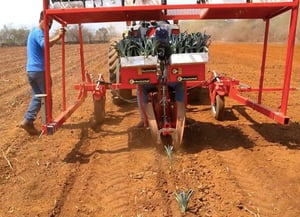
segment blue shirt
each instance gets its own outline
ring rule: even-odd
[[[26,68],[27,72],[36,72],[45,71],[44,49],[44,33],[42,29],[37,27],[33,29],[30,31],[27,41],[27,63]]]

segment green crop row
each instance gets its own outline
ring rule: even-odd
[[[197,33],[190,33],[192,34],[185,33],[181,33],[177,35],[171,35],[167,43],[163,43],[157,40],[155,37],[149,38],[136,38],[132,37],[124,38],[116,43],[115,47],[120,57],[147,56],[151,55],[153,56],[157,55],[158,49],[163,44],[163,46],[168,46],[171,54],[186,53],[191,53],[208,52],[208,48],[211,36],[204,33],[199,32]]]

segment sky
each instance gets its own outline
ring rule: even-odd
[[[2,0],[1,2],[0,13],[0,28],[4,27],[3,26],[3,25],[7,25],[15,27],[23,27],[21,26],[31,27],[37,25],[39,18],[39,14],[43,7],[43,1],[41,0],[32,0],[28,1],[24,0]]]
[[[43,7],[43,0],[28,0],[30,1],[24,0],[1,0],[0,13],[0,29],[5,25],[7,25],[13,27],[25,27],[30,28],[37,25],[38,24],[39,14]],[[168,0],[168,3],[172,4],[176,4],[182,2],[183,0]],[[196,3],[196,0],[184,0],[184,4],[192,3]]]

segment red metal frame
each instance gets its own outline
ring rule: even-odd
[[[189,82],[188,87],[201,85],[203,83],[198,83],[205,80],[205,63],[197,63],[195,64],[190,64],[180,65],[174,64],[169,66],[168,73],[168,82],[176,82],[184,80]],[[139,66],[137,67],[122,67],[121,72],[122,76],[120,80],[120,85],[119,83],[118,88],[123,89],[132,89],[136,88],[136,84],[142,84],[140,83],[134,83],[131,81],[144,82],[142,83],[157,84],[157,74],[156,67],[151,66],[147,66],[143,67]],[[150,72],[146,71],[150,69]],[[176,71],[177,73],[172,72]]]
[[[177,20],[214,19],[262,19],[266,21],[265,30],[265,35],[263,48],[259,88],[254,90],[259,91],[257,102],[251,101],[241,96],[239,92],[250,91],[250,89],[239,89],[237,83],[239,82],[229,78],[221,77],[220,84],[213,85],[224,85],[227,91],[226,94],[239,102],[256,110],[282,124],[287,124],[290,119],[286,116],[290,87],[296,30],[299,4],[299,0],[294,0],[290,2],[241,3],[235,4],[193,4],[171,5],[109,7],[94,8],[54,9],[48,9],[48,0],[43,0],[43,8],[45,16],[45,23],[44,27],[45,37],[45,54],[46,88],[46,122],[42,127],[45,134],[53,134],[65,121],[83,102],[86,97],[88,91],[95,93],[96,84],[93,84],[90,79],[86,76],[83,51],[83,42],[81,28],[81,24],[85,23],[126,21],[135,20]],[[50,17],[54,19],[63,26],[70,24],[79,24],[81,72],[82,83],[75,85],[75,89],[80,90],[75,102],[71,106],[67,107],[66,102],[65,79],[65,51],[64,40],[62,44],[62,102],[62,112],[57,118],[53,119],[52,114],[51,70],[50,63],[49,28],[48,30],[47,21]],[[261,105],[262,93],[267,90],[264,86],[264,79],[267,50],[270,19],[291,10],[289,33],[285,66],[283,88],[273,88],[282,91],[282,95],[280,111],[276,111]],[[106,84],[104,91],[97,91],[97,95],[104,96],[106,88],[132,88],[132,85],[120,84],[115,84],[109,87]],[[201,77],[191,85],[207,86],[210,84]]]

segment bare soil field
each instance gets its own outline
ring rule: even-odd
[[[174,196],[175,192],[193,190],[185,217],[296,217],[300,216],[300,91],[292,91],[289,98],[288,115],[291,119],[289,126],[280,125],[250,108],[241,105],[227,97],[225,119],[221,122],[215,121],[210,112],[208,96],[204,95],[203,105],[187,105],[187,117],[195,122],[185,130],[183,148],[175,152],[171,163],[164,152],[157,149],[151,141],[147,130],[137,130],[135,126],[139,121],[139,113],[135,103],[122,106],[117,106],[112,103],[108,92],[106,103],[106,117],[102,126],[93,125],[93,109],[92,96],[88,97],[84,103],[53,136],[31,137],[18,127],[29,104],[31,95],[25,72],[26,47],[0,48],[0,125],[0,217],[179,217],[183,215]],[[262,49],[262,44],[224,44],[212,43],[207,68],[231,76],[252,87],[258,87]],[[282,86],[286,52],[285,46],[272,43],[269,47],[266,71],[265,86]],[[85,45],[86,69],[96,77],[99,72],[107,76],[108,66],[107,61],[108,44]],[[80,80],[79,45],[67,45],[66,57],[67,65],[66,76],[68,99],[69,105],[76,97],[77,93],[72,86]],[[61,105],[60,46],[55,45],[51,52],[54,109],[57,116]],[[300,47],[296,46],[291,86],[300,87]],[[273,108],[280,107],[281,93],[263,93],[263,103]],[[245,95],[255,99],[256,94],[245,93]],[[40,117],[36,122],[39,127],[41,123]]]

